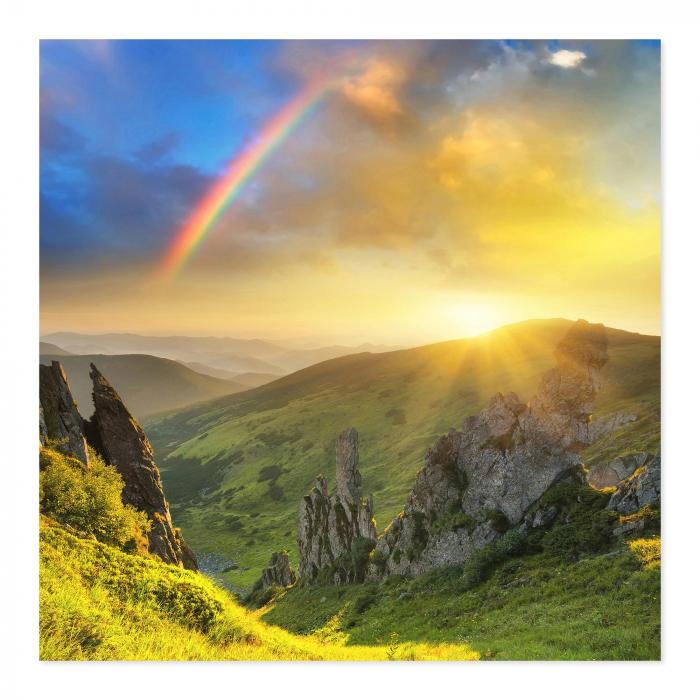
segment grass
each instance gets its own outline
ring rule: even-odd
[[[660,659],[660,570],[642,561],[635,541],[614,557],[602,555],[567,564],[545,554],[509,559],[484,583],[472,589],[466,587],[459,568],[437,570],[411,581],[392,578],[381,584],[365,584],[342,587],[324,586],[298,587],[285,592],[263,611],[263,619],[303,635],[332,626],[348,644],[390,643],[393,634],[402,644],[419,641],[436,644],[465,643],[483,658],[522,660],[627,660]]]
[[[124,552],[96,540],[77,537],[43,517],[40,532],[40,659],[45,660],[445,660],[476,660],[479,656],[465,644],[413,642],[348,646],[344,637],[329,628],[307,636],[296,635],[264,622],[241,606],[205,576],[162,563],[158,560]]]
[[[289,549],[295,566],[298,505],[319,472],[327,474],[332,489],[334,478],[334,438],[344,428],[355,425],[360,435],[360,462],[364,491],[374,493],[377,520],[380,531],[403,507],[427,448],[451,427],[460,427],[465,417],[482,409],[496,391],[515,390],[523,399],[531,396],[542,372],[553,364],[552,350],[569,326],[566,321],[540,321],[510,326],[482,337],[381,354],[365,353],[324,362],[259,388],[145,421],[145,430],[154,444],[175,521],[182,527],[185,538],[197,551],[217,553],[234,561],[238,567],[221,575],[227,584],[249,590],[275,549]],[[619,410],[635,411],[640,418],[585,454],[590,463],[622,450],[657,449],[659,442],[659,338],[609,330],[610,360],[604,371],[604,385],[595,410],[602,415]]]
[[[437,644],[465,643],[479,653],[480,658],[520,660],[651,660],[660,658],[660,546],[658,513],[646,513],[644,536],[624,541],[611,535],[621,518],[605,509],[608,497],[572,476],[551,487],[533,508],[554,505],[559,513],[550,527],[522,533],[515,527],[477,553],[463,565],[434,570],[413,580],[393,576],[382,582],[339,587],[315,585],[280,590],[262,611],[263,619],[301,635],[331,628],[348,644],[425,642]]]

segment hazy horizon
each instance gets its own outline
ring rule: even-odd
[[[573,321],[577,319],[553,318],[530,318],[504,323],[472,334],[450,337],[422,338],[416,338],[412,340],[381,341],[360,337],[302,336],[298,337],[246,336],[232,332],[222,334],[208,333],[154,333],[117,330],[108,330],[94,333],[63,329],[54,331],[40,332],[40,339],[62,334],[72,334],[97,337],[112,335],[131,335],[143,337],[164,338],[170,338],[174,337],[231,339],[253,341],[267,341],[285,346],[300,348],[312,348],[322,346],[338,345],[356,347],[365,345],[380,346],[397,346],[408,347],[417,346],[481,336],[507,326],[531,322],[561,320]],[[660,333],[650,333],[635,329],[625,328],[603,324],[607,327],[632,333],[638,333],[642,335],[660,336]],[[586,319],[594,323],[600,322],[594,320]]]

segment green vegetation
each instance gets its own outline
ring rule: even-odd
[[[323,586],[299,587],[286,592],[264,611],[263,620],[305,635],[322,627],[335,616],[338,629],[350,644],[387,643],[394,632],[401,642],[421,641],[434,643],[465,642],[484,658],[509,659],[658,659],[660,655],[660,572],[642,564],[625,544],[623,551],[613,556],[600,555],[568,564],[546,554],[510,558],[496,569],[488,580],[474,588],[466,586],[460,566],[436,570],[414,580],[390,579],[379,585]]]
[[[379,640],[388,643],[394,633],[401,642],[467,643],[484,658],[511,659],[658,659],[660,655],[660,539],[658,535],[658,513],[645,512],[645,537],[622,541],[611,535],[615,526],[626,519],[606,511],[607,496],[583,483],[575,473],[551,487],[531,510],[555,507],[558,514],[550,526],[524,532],[515,527],[477,552],[464,565],[435,569],[413,580],[395,576],[382,582],[340,587],[313,585],[278,591],[263,612],[263,619],[302,635],[326,627],[331,619],[338,634],[343,634],[349,644],[365,644]]]
[[[364,492],[372,492],[380,531],[403,507],[427,448],[452,427],[460,427],[465,417],[481,410],[496,391],[514,390],[525,400],[534,392],[541,373],[553,364],[553,349],[569,327],[567,321],[534,321],[504,328],[482,337],[381,354],[364,353],[326,361],[253,390],[148,420],[144,427],[154,445],[173,516],[196,551],[217,553],[235,561],[238,567],[222,575],[229,584],[250,589],[274,549],[288,549],[295,558],[298,505],[319,472],[325,473],[334,488],[334,439],[341,430],[352,425],[358,429]],[[603,389],[596,403],[596,416],[623,410],[639,415],[641,419],[620,429],[584,454],[590,464],[620,451],[659,448],[659,338],[609,329],[610,361],[603,372]],[[274,480],[260,479],[271,464],[282,470]],[[226,525],[232,515],[238,518],[235,532]]]
[[[150,528],[146,514],[122,503],[121,495],[124,485],[120,475],[91,450],[89,468],[82,462],[51,449],[40,449],[40,506],[42,514],[69,528],[94,537],[101,542],[135,551],[147,549],[146,536]]]
[[[391,646],[347,646],[341,633],[332,640],[322,634],[300,637],[265,623],[233,601],[228,594],[204,576],[162,563],[158,560],[124,552],[95,540],[77,537],[43,519],[40,536],[40,658],[44,660],[276,660],[381,660],[389,658],[443,660],[475,659],[479,656],[464,644],[431,644],[406,642]]]

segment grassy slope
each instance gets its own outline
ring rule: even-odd
[[[294,560],[297,508],[317,472],[325,472],[332,484],[334,473],[334,438],[341,430],[353,424],[360,432],[361,467],[365,492],[374,492],[378,523],[382,529],[403,506],[427,447],[451,427],[459,427],[466,416],[479,411],[496,391],[516,390],[524,399],[532,393],[542,371],[553,365],[552,350],[570,325],[567,321],[541,321],[514,325],[478,338],[380,354],[363,353],[324,362],[253,390],[146,422],[146,429],[156,448],[166,491],[187,540],[200,552],[214,552],[231,558],[243,567],[223,575],[227,582],[246,588],[256,579],[274,549],[288,548]],[[643,419],[620,430],[611,449],[656,448],[659,438],[659,338],[609,330],[611,360],[605,370],[604,387],[597,404],[599,415],[623,408],[639,412]],[[599,457],[593,449],[589,458]]]
[[[266,660],[270,659],[319,660],[383,660],[387,658],[445,660],[474,659],[479,657],[464,644],[402,644],[394,651],[383,646],[345,646],[342,636],[331,632],[301,637],[265,623],[233,601],[226,592],[218,588],[206,577],[117,549],[89,539],[81,539],[44,519],[40,534],[40,658],[46,660]]]
[[[352,645],[388,640],[393,632],[400,642],[422,641],[432,643],[464,642],[485,658],[533,660],[567,659],[611,660],[660,659],[660,574],[658,558],[644,563],[639,550],[659,553],[659,539],[649,538],[626,543],[615,557],[598,556],[567,563],[543,554],[512,559],[498,569],[490,579],[473,590],[463,590],[458,570],[440,570],[411,581],[390,579],[380,585],[318,586],[291,589],[264,611],[263,619],[298,633],[305,634],[333,623]]]
[[[94,363],[116,389],[134,415],[139,418],[149,414],[174,409],[247,389],[244,385],[198,373],[173,360],[147,355],[105,355],[41,356],[41,362],[47,364],[52,360],[59,360],[67,373],[72,392],[83,415],[88,418],[93,410],[91,395],[92,385],[89,375],[89,364]]]

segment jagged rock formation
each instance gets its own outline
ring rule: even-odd
[[[608,360],[605,327],[580,320],[574,324],[555,351],[557,366],[543,375],[538,390],[526,406],[514,393],[494,395],[485,411],[466,419],[462,431],[451,430],[429,449],[405,508],[379,539],[369,567],[368,577],[376,580],[390,574],[415,576],[436,567],[463,563],[476,551],[522,520],[527,510],[557,479],[581,465],[577,451],[591,442],[590,423],[592,404],[599,387],[599,372]],[[552,518],[553,513],[542,513],[542,519]]]
[[[361,495],[361,475],[358,468],[359,458],[357,430],[352,428],[343,432],[336,440],[336,494],[329,497],[327,481],[323,475],[318,477],[310,493],[303,499],[299,513],[298,543],[300,556],[299,579],[313,580],[324,574],[337,583],[358,581],[364,578],[367,557],[376,540],[376,527],[373,517],[373,504],[371,495],[365,500]]]
[[[40,365],[40,436],[43,445],[49,440],[59,441],[58,448],[88,464],[88,445],[119,471],[125,484],[121,500],[148,514],[151,524],[149,539],[149,550],[168,563],[197,570],[196,556],[185,543],[179,531],[173,527],[168,505],[163,492],[159,471],[155,463],[151,445],[137,421],[131,415],[116,392],[95,366],[91,365],[95,411],[90,420],[86,421],[81,417],[72,396],[64,370],[59,362],[55,361],[49,366]]]
[[[254,590],[264,590],[274,585],[278,586],[287,587],[293,585],[296,581],[296,576],[291,567],[289,557],[286,552],[280,551],[272,554],[269,564],[262,572],[261,576],[254,586]]]
[[[652,457],[631,476],[624,480],[612,496],[607,507],[624,515],[628,515],[637,512],[646,505],[656,505],[660,502],[661,482],[661,460],[659,454]]]
[[[65,453],[76,457],[87,464],[89,459],[82,418],[71,393],[67,378],[62,366],[59,362],[53,361],[50,366],[39,364],[40,396],[40,443],[45,446],[48,440],[56,441],[56,448]]]
[[[650,459],[650,455],[645,452],[642,452],[633,454],[621,456],[616,458],[608,463],[591,466],[588,473],[588,482],[594,487],[600,489],[616,486],[632,474],[640,467],[644,465]]]
[[[114,465],[124,479],[123,501],[146,513],[151,521],[151,530],[149,534],[149,549],[164,561],[196,570],[197,566],[195,555],[184,542],[179,532],[174,528],[151,444],[140,426],[130,413],[117,393],[95,366],[91,364],[90,376],[93,383],[93,399],[96,411],[85,428],[90,440],[108,463]]]

